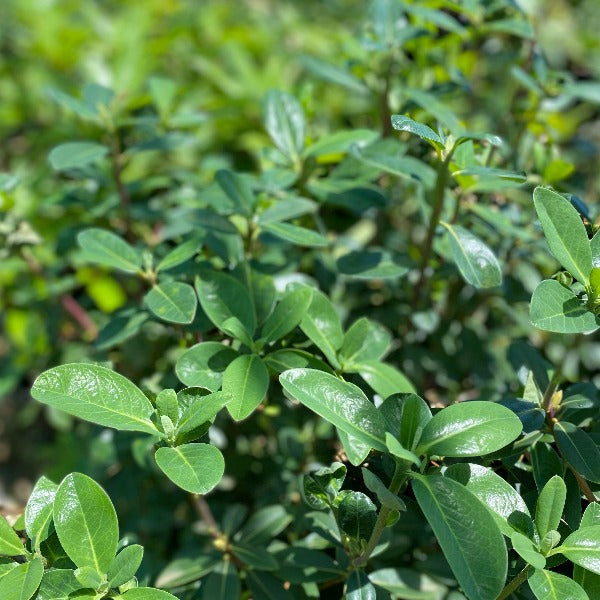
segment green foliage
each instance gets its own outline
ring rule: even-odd
[[[3,421],[0,467],[10,459],[7,490],[22,498],[25,480],[33,484],[23,509],[0,519],[0,599],[5,600],[169,600],[346,598],[350,600],[477,600],[595,598],[600,594],[600,513],[599,344],[594,333],[600,326],[600,246],[596,131],[600,100],[592,0],[537,12],[534,3],[413,1],[232,3],[149,0],[145,3],[52,3],[6,0],[0,68],[6,93],[0,111],[7,132],[0,148],[0,405]],[[555,45],[557,27],[568,44]]]

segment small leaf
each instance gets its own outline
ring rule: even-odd
[[[530,589],[538,600],[589,600],[587,595],[583,589],[574,581],[565,575],[546,570],[537,569],[529,578],[528,582]]]
[[[5,576],[0,579],[0,597],[3,600],[28,600],[33,597],[41,582],[44,572],[43,564],[40,558],[35,558],[30,562],[19,565],[8,572]]]
[[[150,419],[154,411],[152,404],[139,388],[124,377],[107,368],[87,363],[74,363],[56,367],[42,373],[35,381],[30,394],[38,401],[66,412],[74,416],[102,425],[128,431],[138,431],[155,435],[158,431]]]
[[[299,246],[310,247],[326,247],[329,243],[326,237],[313,230],[288,223],[276,222],[271,222],[262,225],[262,230],[280,239]]]
[[[293,521],[293,517],[282,505],[272,505],[261,508],[253,514],[244,526],[239,533],[239,540],[245,544],[261,544],[266,543],[285,529]]]
[[[385,484],[373,473],[366,468],[363,467],[361,470],[366,487],[372,492],[376,494],[381,505],[393,510],[402,511],[406,510],[406,506],[402,500],[395,494],[391,492]]]
[[[376,600],[377,593],[375,588],[364,571],[360,570],[353,570],[348,577],[346,584],[346,591],[345,600]]]
[[[386,448],[382,435],[385,430],[381,415],[360,389],[356,386],[327,373],[311,369],[292,369],[283,373],[280,377],[280,381],[285,391],[291,396],[340,429],[373,448],[384,452]]]
[[[421,463],[420,459],[414,453],[407,449],[403,447],[399,441],[391,434],[387,431],[385,435],[386,443],[387,447],[390,453],[394,456],[401,459],[412,463],[419,467]]]
[[[379,137],[377,132],[369,129],[354,129],[346,131],[338,131],[325,136],[321,138],[307,147],[304,153],[305,157],[315,156],[315,157],[346,153],[356,143],[359,147],[369,144]]]
[[[554,549],[550,554],[562,554],[575,564],[596,574],[600,575],[600,524],[595,526],[583,527],[572,533],[564,540],[562,544]]]
[[[408,268],[396,262],[393,257],[389,252],[382,250],[363,250],[359,251],[351,251],[339,258],[336,263],[338,271],[345,276],[360,280],[385,279],[396,279],[403,276],[408,272]]]
[[[346,466],[339,462],[335,462],[329,467],[324,467],[309,475],[302,476],[302,492],[304,501],[312,508],[319,510],[327,508],[331,506],[342,486],[346,476],[347,471]]]
[[[111,587],[118,587],[126,583],[134,577],[142,561],[144,550],[142,546],[134,544],[122,549],[115,557],[110,566],[107,573],[108,581]]]
[[[554,433],[556,442],[563,457],[577,472],[585,478],[595,483],[600,483],[600,450],[592,438],[580,428],[568,422],[557,422],[554,427]]]
[[[155,456],[158,466],[169,479],[182,489],[191,493],[200,494],[207,494],[219,483],[224,473],[224,458],[220,451],[215,447],[209,444],[199,443],[192,443],[173,447],[162,447],[157,450]]]
[[[444,147],[444,143],[440,136],[431,129],[428,126],[413,120],[405,115],[392,115],[391,120],[393,128],[400,131],[405,131],[418,136],[428,142],[437,150],[442,150]]]
[[[478,288],[486,288],[499,286],[502,282],[502,275],[500,266],[496,257],[486,244],[476,236],[460,226],[441,223],[448,229],[450,246],[453,258],[465,281]]]
[[[216,392],[221,388],[223,373],[228,365],[238,356],[237,352],[230,347],[217,342],[204,342],[191,347],[178,358],[175,368],[177,375],[181,382],[190,387],[200,386]]]
[[[197,238],[192,238],[180,244],[168,253],[159,263],[156,268],[157,272],[167,271],[184,263],[196,255],[200,249],[201,241]]]
[[[276,306],[274,310],[264,323],[261,334],[261,340],[265,343],[269,343],[280,339],[295,328],[301,321],[312,300],[312,290],[307,287],[301,287],[286,294]]]
[[[233,203],[239,213],[248,217],[252,215],[255,207],[256,200],[253,192],[245,177],[237,173],[222,169],[216,172],[215,178],[218,184]]]
[[[153,588],[143,587],[136,588],[132,588],[126,591],[123,595],[123,600],[178,600],[176,597],[166,591]]]
[[[342,345],[339,351],[339,357],[345,363],[350,363],[381,359],[389,349],[391,342],[391,335],[383,326],[376,322],[363,317],[355,321],[344,336]]]
[[[396,569],[392,568],[383,568],[369,574],[369,578],[373,584],[390,592],[400,598],[408,600],[437,600],[443,596],[445,592],[445,588],[430,577],[417,571],[403,568]]]
[[[503,588],[506,578],[508,561],[506,548],[503,537],[492,516],[480,500],[459,483],[439,475],[425,477],[421,476],[412,482],[413,490],[418,503],[428,521],[457,580],[468,598],[480,600],[495,600]]]
[[[186,397],[191,399],[183,409],[177,423],[177,432],[180,434],[191,432],[202,424],[213,420],[217,413],[229,403],[233,399],[230,395],[224,392],[217,392],[206,395],[201,393],[197,395],[193,394],[195,390],[204,391],[203,388],[187,388],[179,392],[180,397],[184,393]]]
[[[90,567],[100,574],[106,573],[116,554],[119,535],[117,517],[112,502],[104,490],[92,479],[80,473],[73,473],[64,478],[57,490],[54,505],[54,520],[56,532],[62,546],[69,557],[78,567]]]
[[[339,526],[346,535],[357,540],[368,540],[372,534],[377,518],[377,510],[370,498],[361,492],[347,491],[338,505],[337,509]]]
[[[7,521],[5,517],[0,514],[0,555],[13,556],[20,556],[25,555],[25,549],[19,537]]]
[[[160,318],[168,322],[188,324],[193,321],[196,311],[197,302],[195,293],[193,288],[188,284],[176,281],[168,281],[163,283],[156,285],[146,294],[145,301],[150,311]]]
[[[249,589],[252,594],[253,598],[264,600],[292,600],[294,597],[290,590],[284,588],[284,583],[267,573],[263,572],[257,573],[252,570],[248,570],[246,578],[246,583]]]
[[[536,506],[535,517],[535,522],[540,538],[542,538],[549,532],[558,529],[564,508],[567,491],[566,486],[562,478],[555,475],[546,483],[539,495]]]
[[[109,148],[103,145],[92,142],[68,142],[55,147],[51,151],[48,158],[53,169],[59,171],[83,167],[96,162],[106,156],[109,152]]]
[[[443,456],[475,456],[488,454],[497,451],[511,442],[521,433],[522,425],[517,416],[508,409],[496,403],[483,401],[472,401],[455,404],[447,407],[435,414],[425,427],[416,453],[437,454]]]
[[[538,187],[534,191],[534,204],[550,249],[552,253],[561,265],[582,284],[587,284],[589,274],[592,269],[592,254],[585,227],[577,211],[569,201],[552,190]]]
[[[232,399],[227,405],[227,409],[234,420],[238,421],[244,419],[250,415],[263,400],[269,387],[269,374],[262,360],[256,354],[238,356],[224,371],[222,388],[224,392],[230,395]]]
[[[375,360],[366,360],[354,364],[347,370],[350,372],[358,372],[368,385],[379,395],[384,399],[396,393],[410,393],[415,391],[415,388],[405,375],[391,365]]]
[[[110,231],[98,228],[89,228],[77,234],[77,239],[78,243],[85,253],[85,257],[90,261],[95,263],[133,273],[140,273],[142,262],[141,254],[129,244],[117,235]]]
[[[230,547],[232,553],[244,563],[253,568],[262,571],[273,571],[278,568],[278,564],[275,558],[270,552],[258,545],[247,544],[243,544],[232,544]]]
[[[543,569],[546,564],[546,559],[538,550],[535,544],[526,536],[518,532],[514,532],[510,535],[513,548],[527,563],[538,569]]]
[[[265,102],[265,127],[271,138],[279,150],[293,162],[296,163],[304,146],[305,130],[305,117],[301,106],[293,96],[287,93],[274,90],[267,94]]]
[[[53,504],[58,485],[43,476],[36,482],[25,509],[25,528],[28,535],[34,542],[36,548],[39,548],[39,544],[47,538],[49,534],[49,530],[53,515]],[[0,553],[4,553],[2,551],[0,545]]]
[[[424,427],[432,418],[431,411],[428,404],[416,394],[410,393],[391,394],[380,406],[379,410],[384,418],[387,432],[391,433],[398,440],[402,447],[408,450],[413,450],[419,442]]]

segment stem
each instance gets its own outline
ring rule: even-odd
[[[64,308],[81,327],[90,338],[95,339],[98,333],[97,326],[86,311],[77,301],[73,296],[66,294],[61,297],[61,303]]]
[[[528,564],[513,580],[506,585],[497,598],[497,600],[504,600],[507,598],[523,584],[527,579],[530,567]]]
[[[193,495],[192,497],[195,508],[200,516],[206,524],[209,532],[213,538],[218,539],[223,536],[208,504],[202,495]]]
[[[546,413],[548,413],[550,406],[551,401],[553,396],[557,389],[562,379],[561,367],[559,365],[555,371],[548,386],[545,391],[542,400],[542,407]]]
[[[382,505],[373,531],[365,549],[362,554],[353,561],[354,567],[360,567],[366,564],[370,556],[376,547],[385,528],[388,517],[392,509]],[[394,475],[388,489],[396,496],[407,478],[408,474],[406,467],[397,463]]]
[[[580,489],[583,493],[589,502],[598,502],[598,501],[585,478],[583,478],[567,461],[566,463],[568,467],[574,475],[576,479]]]
[[[419,267],[419,276],[417,284],[414,288],[413,307],[417,304],[420,298],[423,286],[425,282],[425,272],[430,259],[436,230],[439,223],[443,208],[444,200],[444,194],[448,178],[448,167],[454,150],[451,150],[443,161],[439,162],[437,170],[437,176],[435,186],[432,195],[432,211]]]
[[[122,179],[122,155],[121,148],[117,133],[113,133],[111,140],[112,173],[118,196],[120,199],[124,214],[126,234],[130,238],[131,220],[131,198],[126,188]]]

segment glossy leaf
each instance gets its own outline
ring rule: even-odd
[[[503,537],[494,519],[482,502],[462,485],[448,478],[435,475],[412,480],[413,490],[418,503],[428,521],[457,580],[468,598],[480,600],[495,600],[503,588],[507,572],[507,553]]]
[[[231,396],[232,400],[227,405],[227,409],[234,420],[239,421],[249,416],[264,399],[269,386],[269,375],[263,361],[255,354],[239,356],[230,363],[223,373],[223,391]]]
[[[559,553],[562,554],[575,564],[596,574],[600,575],[600,525],[593,525],[595,526],[582,527],[568,536],[563,543],[552,551],[553,554]]]
[[[53,169],[59,171],[85,167],[89,165],[97,162],[106,156],[109,152],[109,147],[92,142],[67,142],[54,147],[49,154],[48,159]]]
[[[166,321],[176,323],[188,324],[192,322],[195,315],[197,303],[196,296],[193,288],[188,284],[175,281],[169,281],[154,286],[145,296],[145,301],[150,311],[160,318]]]
[[[126,591],[123,595],[124,600],[178,600],[176,597],[166,591],[153,588],[143,587],[136,588],[132,588]]]
[[[142,561],[144,550],[142,546],[135,544],[123,548],[116,556],[109,567],[107,574],[108,581],[111,587],[118,587],[128,582],[136,573]]]
[[[546,564],[546,560],[543,554],[539,552],[536,546],[531,539],[518,532],[514,531],[510,537],[513,548],[527,563],[537,569],[543,569]]]
[[[538,187],[534,191],[534,202],[536,210],[544,231],[545,236],[551,251],[560,264],[580,282],[586,284],[592,267],[592,255],[585,227],[577,211],[568,200],[550,189]]]
[[[229,600],[235,598],[239,598],[241,594],[241,585],[239,575],[235,564],[230,560],[225,560],[218,564],[215,568],[202,582],[202,594],[201,596],[203,600]]]
[[[422,464],[418,456],[417,456],[411,451],[402,446],[402,445],[393,435],[386,431],[386,444],[389,451],[393,456],[412,463],[418,467]]]
[[[414,387],[405,375],[391,365],[375,360],[365,360],[352,365],[350,372],[358,372],[361,376],[372,389],[384,399],[396,393],[410,393],[415,391]]]
[[[157,465],[170,480],[183,490],[196,494],[207,494],[219,483],[224,473],[224,458],[220,451],[215,447],[209,444],[199,443],[193,443],[172,447],[162,447],[157,450],[155,456]]]
[[[80,473],[73,473],[64,478],[58,487],[54,503],[54,524],[61,544],[70,559],[79,567],[90,567],[100,574],[107,572],[116,554],[119,533],[116,513],[111,501],[105,491],[89,477]]]
[[[43,564],[40,558],[35,558],[31,561],[17,566],[0,579],[0,597],[3,600],[28,600],[33,597],[41,582],[44,572]]]
[[[589,600],[587,595],[583,589],[575,582],[567,576],[547,570],[536,569],[536,571],[529,577],[528,581],[530,589],[538,600],[576,600]]]
[[[585,478],[596,483],[600,483],[600,450],[592,438],[583,430],[568,422],[559,422],[555,424],[554,431],[555,439],[561,454],[566,461],[581,475]]]
[[[19,537],[7,521],[5,517],[0,514],[0,555],[13,556],[18,556],[25,555],[25,549]]]
[[[406,506],[402,500],[395,494],[391,492],[385,484],[373,473],[366,468],[361,468],[364,482],[367,488],[376,495],[381,505],[393,510],[402,511],[406,510]]]
[[[535,515],[535,522],[540,538],[542,538],[550,531],[558,529],[565,505],[567,490],[565,483],[562,478],[555,476],[549,480],[541,491],[537,501]]]
[[[444,456],[475,456],[488,454],[502,448],[511,442],[521,433],[522,425],[517,416],[508,409],[498,404],[484,401],[472,401],[452,405],[435,414],[425,427],[418,446],[417,453],[437,454]]]
[[[339,356],[343,363],[350,363],[381,359],[389,349],[391,342],[391,337],[387,329],[386,329],[378,323],[364,317],[361,317],[355,321],[345,334],[342,345],[339,351]]]
[[[69,595],[73,592],[80,590],[81,586],[75,577],[73,570],[69,569],[49,569],[44,572],[43,578],[34,600],[69,600]]]
[[[226,406],[232,400],[232,396],[224,392],[217,392],[210,394],[203,394],[204,388],[187,388],[179,393],[180,397],[184,394],[189,400],[183,408],[179,417],[176,421],[178,434],[187,433],[192,431],[203,424],[213,420],[220,410]],[[197,389],[200,393],[194,394]]]
[[[139,252],[119,236],[110,231],[98,228],[89,228],[79,233],[77,237],[78,242],[88,260],[95,263],[114,268],[131,273],[137,273],[141,271],[142,260]]]
[[[428,142],[437,150],[443,149],[444,143],[440,136],[431,129],[428,126],[413,120],[405,115],[392,115],[391,120],[393,128],[400,131],[405,131],[415,135]]]
[[[25,528],[28,535],[34,542],[36,547],[49,536],[49,530],[53,516],[53,504],[58,485],[43,476],[36,482],[25,509]]]
[[[374,528],[377,517],[377,510],[370,498],[361,492],[347,491],[340,502],[337,507],[338,522],[342,531],[348,536],[357,540],[368,540]]]
[[[375,588],[364,571],[360,570],[353,570],[348,577],[346,584],[346,600],[376,600],[376,590]]]
[[[175,369],[178,377],[185,385],[192,387],[198,386],[206,388],[215,392],[221,388],[223,373],[228,365],[238,356],[236,351],[229,346],[216,342],[203,342],[192,347],[182,354],[177,361]]]
[[[273,90],[267,95],[265,103],[265,126],[271,138],[279,150],[294,162],[296,162],[304,146],[305,128],[305,117],[301,106],[291,94]]]
[[[385,421],[386,430],[394,436],[405,449],[413,451],[421,437],[423,429],[432,418],[431,411],[427,403],[417,395],[412,393],[403,393],[390,396],[378,407]]]
[[[301,321],[312,300],[312,289],[305,287],[291,291],[284,296],[267,319],[263,325],[261,338],[265,343],[269,343],[278,340],[294,329]]]
[[[375,407],[358,387],[350,383],[343,381],[332,375],[314,369],[292,369],[283,373],[280,377],[280,381],[285,391],[291,396],[340,429],[373,448],[384,452],[386,448],[382,435],[385,429],[382,417]]]
[[[55,367],[42,373],[35,381],[30,394],[38,401],[88,421],[121,430],[134,431],[156,434],[157,429],[150,419],[154,411],[153,406],[140,389],[120,374],[101,366],[85,363],[74,363]]]

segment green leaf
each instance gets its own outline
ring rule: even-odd
[[[373,584],[386,590],[396,595],[404,600],[440,600],[445,592],[445,588],[430,577],[417,571],[401,568],[397,569],[391,568],[383,568],[369,574],[369,578]]]
[[[49,530],[53,515],[53,504],[58,485],[43,476],[36,482],[26,506],[24,515],[25,521],[25,528],[28,535],[34,542],[36,548],[39,548],[39,544],[47,538],[49,534]],[[0,548],[0,553],[3,553]]]
[[[377,510],[374,504],[368,496],[363,493],[349,490],[347,489],[337,507],[338,522],[341,530],[348,536],[357,540],[368,540],[372,534],[377,518]]]
[[[339,351],[339,357],[344,364],[372,360],[379,360],[386,354],[391,344],[391,336],[387,329],[378,323],[364,317],[361,317],[355,321],[345,334],[342,345]]]
[[[576,600],[589,600],[587,595],[583,589],[574,581],[565,575],[546,570],[536,569],[534,573],[529,577],[528,582],[530,589],[538,600]]]
[[[290,590],[283,588],[284,583],[265,572],[257,573],[249,569],[246,578],[246,584],[254,598],[264,600],[292,600],[294,597]]]
[[[587,333],[592,332],[600,328],[600,318],[587,310],[574,293],[556,280],[544,280],[535,289],[531,300],[530,315],[532,324],[541,329],[562,333]]]
[[[78,567],[90,567],[100,574],[106,574],[116,554],[119,535],[117,517],[112,502],[104,490],[92,479],[80,473],[72,473],[64,478],[57,490],[54,505],[54,520],[56,532],[62,546],[69,557]]]
[[[181,382],[190,387],[200,386],[215,392],[221,388],[223,373],[228,365],[238,356],[235,350],[218,342],[204,342],[191,347],[178,358],[175,369],[176,373]]]
[[[160,113],[161,117],[165,118],[170,113],[177,90],[177,85],[172,79],[164,77],[155,77],[150,78],[148,83],[151,96],[154,104]]]
[[[275,306],[277,295],[277,291],[272,276],[249,268],[249,265],[246,263],[241,265],[244,269],[245,276],[244,280],[250,292],[255,312],[257,325],[261,325],[272,312]]]
[[[291,219],[310,213],[316,212],[318,206],[314,201],[300,197],[287,197],[276,201],[259,215],[258,222],[261,226],[268,223],[285,221]]]
[[[385,436],[387,448],[392,455],[403,460],[411,462],[418,467],[422,464],[419,457],[409,450],[403,447],[401,443],[390,433],[386,432]]]
[[[180,244],[168,253],[158,264],[156,268],[157,272],[166,271],[176,267],[184,263],[197,254],[200,249],[201,243],[200,239],[195,237]]]
[[[140,273],[142,262],[141,254],[129,244],[117,235],[110,231],[98,228],[90,228],[80,232],[77,236],[77,240],[80,246],[84,251],[87,260],[99,264],[132,273]]]
[[[123,600],[177,600],[179,599],[166,591],[153,588],[143,587],[136,588],[131,588],[123,594]]]
[[[348,577],[346,584],[346,591],[345,600],[376,600],[377,593],[375,588],[364,571],[360,570],[353,570]]]
[[[270,505],[262,508],[253,514],[244,526],[239,533],[239,540],[244,544],[264,544],[284,530],[293,521],[293,516],[281,505]]]
[[[483,503],[463,486],[451,479],[436,475],[426,477],[420,476],[412,482],[413,490],[418,503],[428,521],[457,580],[468,598],[480,600],[495,600],[504,586],[507,572],[507,552],[503,537],[491,514]]]
[[[346,131],[338,131],[327,135],[318,140],[307,147],[304,153],[305,157],[316,156],[327,156],[327,155],[344,153],[348,152],[351,146],[355,144],[364,146],[372,142],[378,138],[378,132],[368,129],[354,129]]]
[[[304,66],[316,76],[346,88],[354,93],[361,94],[369,94],[371,89],[348,69],[339,67],[309,55],[301,56],[301,61]]]
[[[600,503],[596,502],[594,503],[590,503],[585,510],[581,519],[580,528],[591,526],[600,525]]]
[[[335,462],[329,467],[324,467],[308,475],[302,476],[302,486],[301,490],[303,498],[307,505],[314,509],[320,510],[325,509],[331,506],[342,486],[346,476],[347,470],[346,466],[339,462]]]
[[[305,130],[305,117],[301,106],[293,96],[287,93],[274,90],[267,94],[265,102],[265,112],[264,117],[266,129],[278,149],[294,163],[299,162],[299,156],[304,146]]]
[[[567,422],[556,422],[554,428],[554,434],[557,445],[564,459],[581,475],[585,478],[595,483],[600,483],[600,450],[592,438],[585,432],[571,423]]]
[[[382,417],[375,407],[358,387],[350,383],[343,381],[332,375],[314,369],[292,369],[283,373],[280,377],[280,381],[285,391],[291,396],[340,429],[373,448],[385,452],[386,447],[382,436],[385,430]]]
[[[172,389],[164,389],[156,396],[155,405],[158,411],[161,416],[168,416],[173,423],[177,423],[179,416],[179,410],[177,393]]]
[[[551,251],[560,264],[580,282],[584,284],[588,283],[589,274],[592,269],[592,255],[585,227],[575,207],[565,198],[553,191],[545,188],[537,187],[534,191],[534,204],[546,238]]]
[[[514,488],[505,480],[492,470],[481,465],[461,463],[452,465],[444,472],[444,476],[448,477],[462,484],[482,502],[487,506],[503,534],[510,537],[514,531],[509,520],[523,514],[530,516],[529,510],[526,503]]]
[[[81,586],[75,577],[73,570],[69,569],[57,569],[53,568],[45,571],[42,580],[34,600],[69,600],[69,595],[73,592],[80,590]]]
[[[155,454],[156,462],[165,475],[180,488],[193,494],[207,494],[219,483],[224,473],[224,458],[220,451],[215,447],[209,444],[199,443],[191,443],[173,447],[160,447]]]
[[[471,176],[504,180],[518,183],[522,183],[526,182],[527,178],[526,174],[522,172],[518,173],[516,172],[493,168],[480,166],[475,165],[452,172],[453,177],[467,176]]]
[[[415,388],[405,375],[391,365],[375,360],[367,360],[355,363],[347,370],[350,372],[358,372],[368,385],[380,396],[384,399],[396,393],[410,393],[415,391]]]
[[[412,119],[404,115],[392,115],[391,120],[393,128],[400,131],[405,131],[415,135],[428,142],[437,150],[442,150],[444,147],[444,143],[440,136],[427,126]]]
[[[277,373],[281,373],[289,369],[296,368],[313,368],[327,372],[332,372],[331,367],[321,360],[310,353],[299,349],[291,348],[284,348],[286,349],[277,350],[269,354],[265,355],[263,360],[268,367]]]
[[[546,559],[538,550],[536,545],[528,537],[514,530],[510,537],[513,548],[527,563],[538,569],[543,569],[546,564]]]
[[[168,281],[154,286],[145,296],[145,302],[150,311],[160,318],[168,322],[188,324],[193,321],[196,311],[197,302],[195,292],[191,285],[176,281]]]
[[[4,516],[0,514],[0,555],[15,556],[20,556],[25,555],[25,549],[18,535],[17,535]]]
[[[216,181],[228,197],[233,203],[239,213],[245,216],[250,217],[253,213],[256,204],[256,200],[253,192],[245,177],[237,173],[224,169],[216,171],[215,177]]]
[[[585,591],[590,599],[600,597],[600,576],[585,569],[575,564],[573,571],[573,580],[581,586]]]
[[[600,575],[600,525],[593,525],[595,526],[583,527],[568,536],[561,545],[553,549],[550,554],[562,554],[575,564],[596,574]]]
[[[343,575],[343,569],[328,555],[325,552],[299,546],[289,546],[277,551],[275,555],[279,563],[278,577],[285,581],[289,581],[294,584],[303,584],[307,582],[321,583]]]
[[[202,593],[201,598],[204,600],[230,600],[240,598],[241,594],[241,585],[238,572],[234,564],[229,558],[218,564],[215,568],[202,582]]]
[[[301,287],[286,294],[276,306],[274,310],[264,323],[261,333],[261,340],[265,343],[269,343],[280,339],[295,328],[303,318],[312,300],[312,290],[307,287]]]
[[[96,591],[103,583],[103,575],[99,574],[94,567],[86,566],[75,570],[74,574],[77,580],[80,584],[82,588],[88,588]]]
[[[403,276],[408,272],[408,268],[395,262],[392,254],[384,250],[362,250],[358,251],[352,251],[345,254],[337,260],[336,265],[339,272],[345,276],[360,280],[385,279],[396,279]]]
[[[337,359],[336,353],[343,343],[343,332],[340,319],[332,303],[324,294],[317,290],[313,290],[311,302],[300,323],[300,327],[307,336],[323,353],[334,368],[338,368],[340,366]]]
[[[406,510],[406,506],[402,500],[395,494],[391,492],[388,488],[379,478],[379,477],[364,467],[361,470],[366,487],[372,492],[376,494],[381,505],[393,510],[402,511]]]
[[[84,167],[90,164],[97,162],[109,153],[109,148],[103,145],[92,142],[68,142],[54,147],[49,154],[48,159],[53,169],[58,171]]]
[[[261,226],[262,230],[280,239],[296,245],[308,247],[326,247],[329,243],[326,237],[313,230],[288,223],[276,222],[270,222]]]
[[[241,544],[232,544],[230,547],[232,553],[244,563],[255,569],[263,571],[275,571],[278,567],[278,563],[272,554],[261,546],[257,545]]]
[[[600,267],[600,230],[595,233],[595,234],[590,241],[590,248],[592,256],[593,266],[596,267]]]
[[[478,288],[487,288],[499,286],[502,282],[501,268],[495,255],[485,243],[472,233],[457,225],[451,225],[444,222],[444,226],[448,230],[450,246],[453,259],[465,280],[470,284]]]
[[[269,374],[262,360],[256,354],[238,356],[224,371],[222,388],[224,392],[230,395],[233,399],[227,405],[227,409],[234,420],[238,421],[244,419],[250,415],[263,400],[269,387]]]
[[[556,475],[546,483],[539,495],[536,506],[535,517],[535,522],[540,538],[543,538],[548,532],[558,529],[565,504],[567,490],[563,479]]]
[[[433,416],[424,429],[417,450],[418,454],[436,454],[442,456],[460,456],[464,457],[484,455],[499,450],[514,440],[521,433],[522,425],[519,419],[513,412],[501,405],[486,401],[471,401],[456,404],[446,407]]]
[[[42,373],[35,381],[31,390],[32,397],[38,401],[94,423],[122,430],[156,434],[158,430],[150,419],[154,411],[152,404],[139,388],[124,377],[107,368],[87,363],[74,363],[55,367]]]
[[[197,389],[200,392],[204,391],[203,388],[187,388],[179,392],[179,395],[185,395],[188,400],[180,415],[179,419],[176,421],[178,434],[188,433],[205,423],[213,420],[217,413],[229,403],[232,399],[231,395],[224,392],[217,392],[206,395],[202,393],[194,394]]]
[[[202,308],[208,317],[219,329],[223,322],[232,317],[237,317],[251,336],[254,332],[256,325],[256,318],[253,303],[247,288],[236,279],[223,273],[213,271],[207,272],[196,278],[195,285]]]
[[[35,593],[41,583],[44,572],[43,564],[40,558],[34,558],[32,561],[18,566],[14,568],[8,573],[0,579],[0,597],[3,600],[29,600]]]
[[[410,393],[402,393],[389,396],[380,406],[379,410],[385,420],[386,431],[391,433],[399,442],[403,448],[412,451],[420,440],[424,427],[432,418],[431,411],[428,404],[416,394]]]
[[[142,561],[144,550],[142,546],[134,544],[122,549],[113,560],[107,572],[108,581],[111,587],[118,587],[126,583],[134,577]]]
[[[367,444],[353,436],[338,428],[336,428],[336,432],[350,463],[357,466],[364,462],[371,450],[370,444]]]

